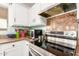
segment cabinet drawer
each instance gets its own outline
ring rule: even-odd
[[[19,46],[24,45],[28,45],[28,42],[24,40],[22,41],[15,42],[10,45],[14,46],[12,45]]]
[[[25,45],[23,46],[28,45],[28,41],[27,43],[24,39],[24,41],[21,41],[10,43],[0,45],[0,50],[3,50],[15,47]]]
[[[3,52],[4,51],[0,50],[0,56],[3,56]]]
[[[12,47],[11,43],[7,43],[7,44],[0,45],[0,50],[2,50],[12,48]]]

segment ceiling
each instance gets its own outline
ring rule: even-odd
[[[31,7],[36,3],[20,3],[23,5],[27,7]]]

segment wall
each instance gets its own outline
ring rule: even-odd
[[[72,12],[68,13],[54,17],[47,19],[51,21],[46,22],[48,23],[48,26],[50,26],[49,30],[52,31],[50,30],[55,31],[77,31],[77,16],[76,12]]]
[[[0,35],[5,35],[7,31],[0,31]]]
[[[13,35],[15,32],[15,28],[11,27],[7,27],[9,28],[6,30],[4,30],[0,31],[0,35],[4,35],[12,33]]]
[[[78,28],[78,33],[77,44],[76,55],[79,56],[79,3],[77,3],[77,16]]]

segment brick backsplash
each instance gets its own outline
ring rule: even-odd
[[[73,12],[65,14],[59,16],[53,17],[47,20],[51,20],[52,21],[47,21],[47,25],[48,23],[51,29],[52,27],[52,30],[57,31],[76,31],[77,29],[77,17],[75,16],[77,16],[76,12]]]

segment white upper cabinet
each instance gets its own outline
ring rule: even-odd
[[[13,4],[9,4],[9,13],[8,11],[9,17],[8,15],[9,22],[9,26],[15,25],[26,26],[35,26],[42,25],[46,25],[46,19],[38,14],[40,14],[40,13],[50,8],[50,6],[52,6],[56,4],[54,3],[36,3],[30,8],[28,8],[18,3],[19,4],[15,3]]]
[[[28,26],[28,13],[27,8],[21,5],[17,4],[15,4],[15,21],[16,19],[15,24],[18,25]]]
[[[31,9],[32,9],[32,11],[36,12],[34,13],[39,13],[41,6],[40,8],[41,4],[39,3],[35,3]]]
[[[22,5],[18,4],[10,4],[9,7],[9,24],[10,26],[14,25],[27,26],[29,25],[28,20],[28,12],[26,7]]]
[[[30,21],[29,25],[32,26],[45,25],[45,20],[44,19],[46,18],[41,17],[39,14],[41,8],[41,4],[39,3],[37,3],[34,5],[33,6],[30,10],[30,19],[29,23]]]
[[[14,25],[14,21],[15,23],[14,18],[14,14],[15,10],[14,12],[15,8],[14,10],[15,4],[9,4],[8,11],[8,25],[10,26]]]

